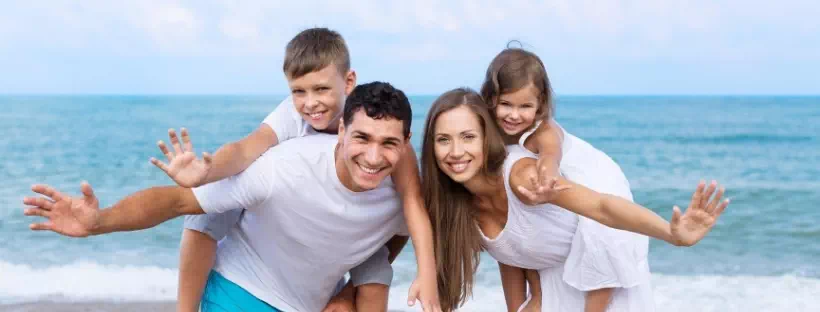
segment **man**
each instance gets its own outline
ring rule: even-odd
[[[329,300],[339,279],[348,271],[375,253],[395,235],[408,236],[400,201],[389,177],[400,159],[410,137],[411,109],[405,94],[386,83],[375,82],[356,87],[346,101],[338,136],[321,134],[290,140],[267,152],[241,174],[193,189],[178,187],[154,187],[132,194],[109,208],[100,210],[90,185],[82,183],[82,197],[72,198],[46,185],[34,185],[31,190],[47,197],[25,198],[24,203],[35,207],[26,209],[25,215],[46,217],[49,221],[31,225],[32,230],[50,230],[63,235],[77,237],[149,228],[180,215],[215,213],[244,209],[240,223],[230,231],[218,251],[216,265],[208,281],[203,302],[210,300],[217,305],[241,305],[245,307],[269,307],[271,311],[319,311]],[[227,289],[227,294],[212,293],[208,289]]]

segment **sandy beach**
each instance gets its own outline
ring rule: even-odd
[[[44,311],[65,312],[106,312],[110,311],[121,312],[140,312],[144,311],[171,312],[175,310],[175,302],[88,302],[78,303],[56,302],[40,302],[38,303],[27,303],[7,305],[0,305],[0,312],[40,312]]]

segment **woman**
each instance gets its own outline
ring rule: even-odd
[[[661,239],[675,245],[691,246],[706,235],[729,202],[720,202],[722,190],[710,201],[716,187],[714,183],[705,191],[703,183],[699,185],[685,214],[681,215],[676,207],[671,225],[649,210],[621,197],[600,193],[560,177],[557,184],[571,187],[557,193],[545,192],[544,181],[537,180],[536,158],[525,150],[511,145],[509,157],[503,140],[479,94],[467,89],[457,89],[444,94],[434,102],[428,114],[422,148],[423,185],[426,205],[430,210],[434,228],[439,279],[439,290],[443,309],[454,310],[470,296],[481,251],[485,249],[497,260],[511,266],[540,270],[543,311],[583,311],[585,307],[585,294],[580,283],[588,272],[574,272],[566,268],[583,268],[585,264],[570,263],[575,259],[584,259],[571,254],[585,251],[583,246],[596,233],[579,233],[579,215],[596,221],[604,225]],[[612,270],[624,270],[624,279],[636,284],[613,294],[606,311],[643,311],[651,308],[651,296],[647,298],[649,276],[628,276],[637,271],[619,267],[620,259],[609,261],[603,253],[601,265],[609,265]],[[565,141],[582,141],[568,135]],[[646,257],[638,251],[629,257]]]

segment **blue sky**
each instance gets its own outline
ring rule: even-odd
[[[478,87],[490,59],[512,39],[518,39],[544,60],[557,94],[820,94],[820,1],[652,1],[603,1],[581,0],[541,1],[385,1],[173,1],[60,1],[0,1],[0,93],[49,94],[282,94],[288,91],[280,69],[285,43],[302,28],[324,26],[340,31],[351,48],[353,66],[361,81],[386,80],[413,94],[435,94],[459,86]]]

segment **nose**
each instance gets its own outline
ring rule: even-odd
[[[372,166],[379,165],[381,160],[381,155],[380,148],[377,144],[376,146],[372,145],[368,147],[368,148],[365,155],[365,160],[367,164]]]
[[[318,97],[312,94],[313,93],[308,93],[305,104],[306,109],[310,111],[311,110],[315,109],[318,105]]]
[[[454,158],[459,158],[464,155],[464,150],[463,145],[459,142],[454,140],[450,153],[450,155]]]
[[[509,117],[514,120],[518,120],[520,117],[520,115],[517,108],[511,111]]]

